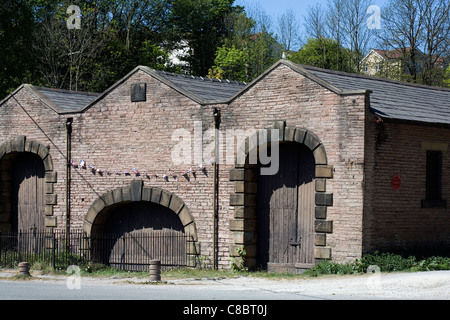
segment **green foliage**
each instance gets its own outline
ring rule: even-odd
[[[317,39],[309,39],[307,43],[303,46],[301,50],[289,56],[289,60],[296,63],[314,66],[327,69],[349,72],[355,72],[355,68],[351,65],[352,57],[352,52],[338,44],[338,42],[332,39],[319,38]]]
[[[240,247],[236,249],[238,256],[237,258],[233,257],[231,259],[231,269],[234,271],[238,272],[247,271],[247,269],[245,266],[245,258],[247,253],[244,247]]]
[[[341,264],[333,262],[328,260],[324,260],[319,264],[309,269],[302,274],[308,276],[328,275],[335,274],[354,274],[359,272],[357,265],[353,263]]]
[[[377,251],[372,254],[365,254],[362,258],[350,263],[339,264],[328,260],[325,260],[316,266],[306,271],[304,275],[312,276],[338,274],[347,274],[366,273],[370,266],[377,266],[381,272],[396,272],[400,271],[407,272],[432,271],[437,270],[450,270],[450,257],[440,257],[436,256],[418,259],[417,257],[413,256],[403,257],[402,255],[390,253],[381,253]]]
[[[230,33],[224,22],[227,16],[237,8],[233,6],[234,0],[175,0],[172,2],[169,23],[173,26],[179,41],[184,40],[188,41],[191,51],[187,60],[194,75],[206,75],[214,63],[215,54],[217,49],[224,40]]]
[[[247,64],[249,60],[248,50],[244,49],[238,50],[234,45],[230,48],[223,46],[218,49],[215,61],[215,66],[211,69],[209,74],[214,78],[219,78],[232,79],[238,81],[248,81],[247,72]]]
[[[0,50],[1,54],[0,63],[0,100],[10,93],[16,88],[23,83],[32,81],[34,66],[36,62],[36,56],[32,47],[32,37],[34,25],[33,10],[29,2],[25,0],[9,1],[11,0],[0,0]]]
[[[378,266],[382,272],[389,272],[409,270],[417,263],[416,257],[410,256],[405,258],[398,254],[384,253],[375,252],[374,254],[368,254],[364,255],[362,259],[358,261],[359,267],[362,272],[365,272],[369,266],[374,265]]]
[[[446,70],[444,79],[443,81],[446,87],[450,88],[450,65],[449,65]]]

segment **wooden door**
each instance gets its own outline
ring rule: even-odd
[[[279,164],[279,170],[275,175],[259,176],[258,185],[258,248],[257,253],[259,265],[263,268],[276,271],[291,271],[300,264],[311,264],[310,258],[313,247],[314,187],[314,159],[311,152],[302,145],[294,143],[284,143],[280,145]]]
[[[296,268],[309,268],[314,266],[314,241],[315,233],[314,229],[315,209],[315,184],[314,180],[315,176],[315,160],[312,152],[307,148],[302,146],[299,151],[299,162],[298,166],[299,170],[298,175],[298,221],[297,228],[298,238],[301,245],[298,247],[299,253]]]
[[[184,228],[179,217],[172,211],[168,208],[160,205],[148,202],[133,202],[117,206],[110,214],[107,220],[105,231],[104,245],[108,247],[102,260],[112,266],[121,269],[137,271],[147,270],[151,260],[156,259],[160,260],[162,266],[186,265],[186,239],[184,235]]]
[[[13,230],[21,230],[24,232],[28,232],[34,229],[43,230],[45,226],[44,221],[45,211],[44,213],[45,203],[45,171],[44,166],[40,157],[34,154],[28,153],[20,153],[13,161],[12,169],[13,211],[13,219],[12,224]]]

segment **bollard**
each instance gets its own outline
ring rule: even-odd
[[[19,270],[19,274],[21,275],[25,275],[29,276],[30,275],[30,271],[29,273],[30,267],[29,262],[21,262],[18,264]]]
[[[152,260],[151,259],[149,268],[150,270],[150,281],[161,281],[161,264],[160,260]]]

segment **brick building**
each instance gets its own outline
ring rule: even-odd
[[[177,75],[138,67],[102,94],[73,92],[23,85],[0,102],[0,230],[5,231],[34,228],[84,230],[88,236],[109,232],[137,232],[150,229],[165,229],[189,235],[187,251],[192,266],[197,258],[208,259],[221,268],[228,268],[239,247],[246,248],[246,265],[274,270],[292,270],[308,268],[325,258],[340,262],[351,261],[372,250],[396,251],[423,248],[448,248],[450,241],[450,219],[446,201],[450,194],[450,161],[448,150],[450,135],[450,90],[421,86],[297,65],[282,59],[250,84]]]

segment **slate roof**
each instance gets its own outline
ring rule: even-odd
[[[228,80],[220,80],[208,78],[190,76],[158,71],[154,71],[159,75],[172,83],[176,86],[192,94],[205,101],[226,101],[246,87],[247,83]]]
[[[370,95],[370,106],[372,111],[383,118],[402,120],[415,121],[438,124],[450,124],[450,90],[445,88],[434,87],[407,83],[361,75],[347,73],[327,70],[306,66],[301,66],[313,75],[342,90],[369,90],[373,92]]]
[[[90,93],[84,92],[63,90],[53,89],[42,87],[33,86],[33,88],[37,90],[45,97],[51,101],[55,104],[64,112],[75,112],[79,111],[88,105],[100,95],[96,93]]]
[[[297,64],[284,60],[280,60],[260,76],[249,84],[241,82],[195,77],[158,71],[142,66],[137,67],[121,80],[104,92],[100,94],[51,89],[29,85],[22,85],[28,88],[58,113],[82,112],[107,95],[138,70],[145,72],[166,84],[200,104],[228,103],[243,93],[281,64],[285,65],[334,92],[338,94],[362,94],[368,90],[370,91],[370,107],[373,112],[382,118],[438,124],[450,125],[450,89],[411,84],[368,76],[346,73]],[[1,105],[8,98],[0,102]]]

